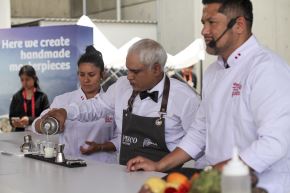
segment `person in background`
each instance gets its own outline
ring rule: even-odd
[[[66,122],[64,131],[60,134],[59,143],[65,144],[64,153],[67,155],[74,157],[81,157],[81,158],[109,163],[117,163],[116,149],[109,141],[114,138],[114,132],[115,126],[113,114],[109,114],[102,118],[91,122],[69,121]],[[42,133],[40,126],[41,121],[43,121],[42,116],[51,109],[56,108],[62,108],[72,103],[81,104],[82,101],[91,100],[98,98],[99,94],[103,92],[100,84],[102,79],[104,68],[103,55],[92,46],[88,46],[85,53],[78,59],[78,76],[80,84],[80,88],[74,91],[63,94],[55,97],[49,109],[43,112],[39,118],[34,121],[32,129],[38,133]]]
[[[19,72],[19,76],[21,81],[22,87],[18,92],[13,95],[12,100],[10,105],[9,116],[10,124],[14,127],[16,132],[23,131],[29,126],[31,125],[35,118],[39,116],[41,112],[49,107],[49,103],[47,95],[40,89],[39,85],[39,81],[34,68],[30,65],[26,65],[21,68]]]
[[[262,46],[252,33],[253,15],[252,1],[248,0],[203,0],[204,5],[202,19],[203,27],[202,31],[206,44],[206,49],[209,54],[218,56],[217,60],[209,66],[204,75],[204,81],[202,101],[195,120],[177,148],[157,163],[142,157],[138,157],[129,161],[127,166],[129,171],[146,170],[165,171],[193,158],[205,148],[205,154],[200,164],[209,165],[221,169],[230,159],[235,145],[239,150],[240,159],[259,177],[257,186],[265,189],[270,193],[290,193],[290,187],[290,71],[289,65],[276,54]]]
[[[183,80],[187,82],[189,85],[195,89],[197,88],[197,79],[196,75],[193,71],[193,67],[195,66],[189,66],[191,67],[183,68],[181,71],[182,76]]]
[[[197,77],[195,73],[193,71],[193,66],[189,66],[191,67],[184,68],[180,70],[169,71],[168,74],[170,74],[170,77],[186,83],[192,88],[195,90],[196,90],[197,86]]]

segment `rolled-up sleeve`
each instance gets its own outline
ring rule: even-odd
[[[205,118],[203,107],[203,102],[201,102],[200,107],[199,107],[195,118],[187,132],[187,133],[182,140],[178,146],[180,148],[183,150],[193,158],[197,158],[196,157],[200,152],[204,150],[206,137]]]
[[[185,102],[184,107],[182,110],[181,116],[181,122],[182,126],[186,131],[190,128],[192,123],[196,116],[196,114],[198,110],[200,103],[200,99],[198,95],[196,94],[192,94],[192,96],[188,98],[189,99]]]
[[[66,109],[67,115],[67,119],[70,120],[76,120],[78,117],[80,113],[79,106],[75,103],[71,103],[73,104],[69,104],[69,105],[64,107],[65,111]]]
[[[77,120],[82,122],[93,121],[105,116],[109,114],[114,114],[115,104],[115,91],[116,83],[109,87],[109,88],[106,93],[101,93],[97,96],[94,98],[87,100],[81,101],[83,102],[79,104],[73,103],[63,108],[66,110],[67,114],[67,119],[70,120]]]
[[[116,135],[112,140],[111,138],[110,142],[113,143],[117,151],[120,152],[121,140],[121,134]]]

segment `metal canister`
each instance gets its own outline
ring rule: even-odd
[[[21,152],[26,153],[32,152],[34,147],[32,140],[32,139],[31,135],[25,135],[24,138],[24,142],[23,146],[22,144],[20,148]]]
[[[41,128],[41,130],[43,134],[52,135],[59,133],[60,129],[60,128],[58,120],[53,117],[47,117],[46,119],[42,121],[40,126]]]

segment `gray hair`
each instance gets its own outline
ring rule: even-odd
[[[143,64],[151,68],[154,64],[160,64],[160,65],[163,70],[167,59],[167,54],[164,48],[157,42],[153,40],[149,39],[143,39],[135,43],[130,47],[128,51],[128,55],[131,54],[138,54],[139,56],[139,61]]]

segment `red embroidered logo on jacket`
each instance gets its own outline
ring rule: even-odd
[[[111,123],[113,121],[113,117],[109,116],[106,116],[105,119],[105,123]]]
[[[236,96],[240,96],[240,92],[242,88],[242,85],[238,83],[234,82],[236,83],[233,83],[232,90],[233,88],[232,93],[232,97]]]

